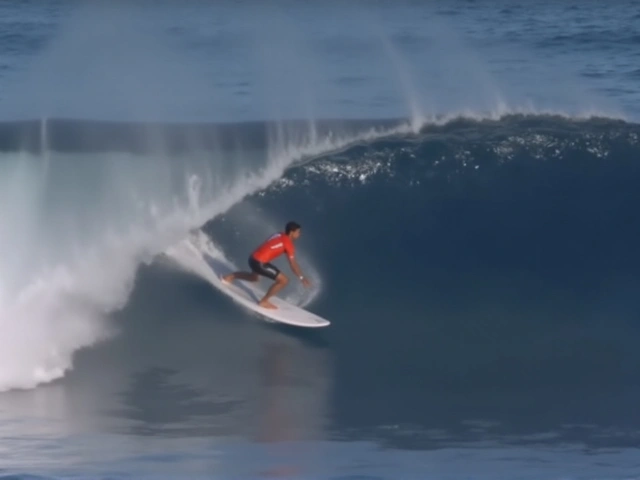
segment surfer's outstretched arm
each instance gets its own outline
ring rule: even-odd
[[[303,275],[301,270],[295,259],[295,258],[288,257],[289,263],[291,267],[292,270],[296,275],[302,282],[306,287],[310,286],[310,283],[308,279]]]

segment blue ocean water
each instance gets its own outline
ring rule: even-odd
[[[254,2],[74,2],[58,0],[0,4],[0,10],[0,479],[134,478],[459,479],[640,479],[639,353],[640,267],[638,206],[640,10],[633,1],[489,2]],[[183,269],[173,247],[200,228],[216,247],[243,269],[250,249],[291,218],[303,224],[298,260],[314,284],[308,291],[293,282],[283,294],[333,322],[327,329],[307,331],[270,325],[237,306],[202,278]]]

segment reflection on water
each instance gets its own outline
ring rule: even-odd
[[[211,478],[351,478],[362,474],[374,478],[424,478],[425,474],[458,478],[501,472],[527,472],[522,478],[563,475],[574,477],[583,472],[600,472],[600,478],[627,478],[640,468],[631,452],[638,445],[637,389],[627,382],[629,370],[613,362],[601,363],[600,369],[573,360],[588,358],[598,344],[584,342],[595,335],[585,326],[557,318],[553,345],[570,344],[573,356],[554,355],[554,366],[542,363],[549,351],[532,356],[533,346],[549,339],[535,328],[534,319],[519,317],[514,309],[509,319],[525,334],[512,338],[509,350],[496,351],[491,345],[508,344],[506,338],[472,345],[474,355],[462,357],[457,343],[481,338],[474,334],[491,328],[509,333],[505,323],[470,324],[488,314],[479,303],[472,316],[443,314],[442,306],[433,302],[418,321],[404,321],[402,330],[392,328],[381,317],[392,313],[380,308],[364,330],[347,320],[336,323],[326,336],[271,326],[248,314],[198,280],[158,271],[140,285],[132,302],[117,321],[121,331],[116,338],[79,354],[73,372],[61,381],[30,391],[8,392],[0,396],[0,474],[12,472],[60,476],[79,472],[115,478],[189,474]],[[598,385],[586,384],[584,372],[563,388],[561,380],[578,365],[597,373]],[[603,360],[625,352],[620,334],[598,336],[600,341],[617,339],[618,350],[600,352]],[[513,364],[524,366],[537,375],[514,375]],[[624,358],[633,363],[636,357],[627,352]],[[507,353],[512,362],[499,361]]]

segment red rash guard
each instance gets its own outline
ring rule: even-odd
[[[289,236],[281,232],[273,235],[257,248],[252,255],[258,261],[262,263],[267,263],[285,252],[288,254],[289,259],[293,259],[295,250],[293,243],[289,237]]]

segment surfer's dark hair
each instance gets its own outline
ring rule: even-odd
[[[301,226],[297,223],[293,221],[290,221],[286,224],[285,229],[285,233],[288,234],[301,228]]]

